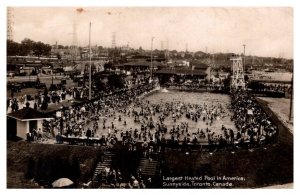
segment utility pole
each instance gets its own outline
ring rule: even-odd
[[[77,32],[77,23],[76,18],[77,20],[76,16],[77,17],[76,15],[74,21],[73,26],[73,30],[72,37],[73,35],[72,39],[73,37],[72,43],[73,45],[71,49],[73,57],[73,61],[75,62],[77,58],[77,49],[78,45]]]
[[[246,59],[245,53],[245,49],[246,45],[244,44],[243,43],[244,51],[244,57],[243,61],[244,67],[243,66],[244,71],[246,71],[245,68],[245,57]]]
[[[89,28],[89,100],[91,100],[91,23],[90,21]]]
[[[153,43],[154,37],[152,37],[151,40],[151,65],[150,72],[151,78],[150,76],[151,80],[152,81],[153,67],[153,61],[152,63],[153,59]]]
[[[167,47],[166,45],[167,53],[166,51],[167,57],[167,61],[169,61],[169,39],[167,39]]]

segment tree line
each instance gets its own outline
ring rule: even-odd
[[[42,56],[49,56],[51,51],[51,46],[40,41],[36,42],[30,39],[26,38],[25,39],[20,42],[22,43],[18,43],[11,40],[7,40],[7,56],[14,56],[16,55],[21,56],[34,55],[39,57]]]

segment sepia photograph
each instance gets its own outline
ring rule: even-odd
[[[294,89],[294,11],[293,7],[254,7],[146,6],[142,7],[116,6],[9,6],[5,7],[6,15],[6,189],[222,189],[251,189],[255,188],[294,189]]]

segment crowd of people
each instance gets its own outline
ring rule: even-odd
[[[75,144],[77,138],[82,138],[87,145],[96,144],[106,149],[115,147],[117,143],[127,150],[132,151],[141,150],[144,157],[150,160],[154,155],[163,151],[166,146],[180,146],[184,147],[195,146],[217,146],[223,148],[227,146],[244,145],[252,147],[259,146],[264,143],[274,143],[278,135],[278,127],[272,123],[270,118],[264,111],[261,106],[251,94],[243,90],[232,91],[229,106],[223,102],[206,102],[192,103],[177,100],[154,102],[147,100],[147,94],[153,92],[156,86],[152,83],[145,82],[130,88],[125,88],[105,91],[92,100],[60,110],[59,116],[55,116],[53,120],[45,120],[43,125],[45,133],[40,129],[31,131],[28,135],[28,141],[34,141],[41,140],[44,134],[55,136],[57,143],[64,143],[67,139],[70,144]],[[128,181],[123,179],[120,170],[107,166],[99,176],[101,181],[113,188],[151,188],[151,178],[143,178],[140,170],[131,176]],[[51,91],[47,93],[40,93],[33,97],[35,109],[41,108],[44,102],[56,104],[67,99],[82,99],[86,92],[86,88],[72,88],[59,91]],[[16,97],[7,102],[13,111],[17,111],[19,103]],[[235,123],[231,126],[223,125],[219,127],[216,123],[222,123],[228,118]],[[198,85],[173,85],[181,88],[196,89]],[[21,104],[28,104],[29,96],[24,96],[19,99]]]
[[[234,130],[223,125],[221,130],[212,129],[212,126],[215,121],[221,121],[225,117],[229,117],[230,114],[224,105],[219,103],[215,105],[185,103],[180,101],[168,102],[152,103],[140,97],[141,94],[149,92],[154,87],[150,85],[145,85],[137,89],[128,90],[112,95],[101,98],[97,101],[92,102],[79,106],[68,109],[63,112],[62,117],[52,121],[52,127],[54,127],[54,131],[60,133],[64,137],[72,138],[75,137],[84,137],[92,139],[99,139],[98,143],[103,146],[111,147],[119,141],[130,150],[137,150],[137,142],[142,143],[141,148],[146,156],[150,156],[154,152],[160,152],[162,147],[167,144],[174,145],[182,144],[183,145],[197,145],[200,143],[216,144],[224,139],[225,142],[230,143],[234,138]],[[191,128],[191,123],[195,124],[199,124],[199,128]]]
[[[283,84],[272,84],[268,85],[266,84],[265,83],[264,88],[263,90],[277,92],[281,92],[285,93],[287,92],[291,93],[291,85],[288,86]]]
[[[118,91],[101,97],[97,100],[86,103],[82,105],[74,106],[61,111],[61,116],[63,117],[58,117],[50,122],[50,129],[57,133],[63,134],[67,136],[82,137],[80,136],[94,137],[99,129],[100,126],[99,121],[100,118],[103,119],[103,124],[102,128],[107,130],[110,138],[113,136],[114,126],[106,123],[106,118],[111,117],[113,112],[118,109],[123,108],[130,104],[138,97],[144,93],[153,89],[153,85],[149,84],[130,89],[122,90],[118,90]],[[91,127],[85,129],[88,122]]]
[[[78,94],[82,94],[83,89],[79,89],[72,87],[74,88],[65,88],[61,90],[47,91],[40,91],[35,95],[33,96],[25,94],[18,98],[18,97],[11,96],[11,97],[7,99],[7,111],[10,107],[12,112],[16,111],[22,108],[22,107],[26,107],[26,103],[33,102],[33,108],[37,110],[38,109],[43,107],[43,105],[48,104],[46,105],[53,104],[57,104],[65,100],[70,100],[75,99],[81,95]]]
[[[202,82],[199,81],[197,82],[194,81],[192,82],[177,83],[171,82],[166,83],[163,85],[169,89],[180,90],[190,90],[195,91],[202,90],[212,91],[210,90],[217,91],[222,91],[225,89],[224,84],[209,84],[202,81]]]
[[[232,110],[234,114],[232,118],[238,130],[237,135],[237,141],[243,143],[247,141],[248,142],[253,145],[261,144],[259,143],[263,142],[267,142],[268,143],[273,141],[277,138],[278,132],[278,127],[271,122],[270,118],[264,111],[261,106],[255,99],[252,95],[245,91],[238,90],[231,93],[232,103]]]
[[[124,90],[102,97],[97,100],[63,110],[61,116],[54,120],[50,121],[49,128],[53,134],[58,135],[58,142],[62,142],[61,136],[64,138],[70,138],[83,137],[98,140],[97,143],[106,147],[113,147],[117,142],[121,142],[123,146],[128,148],[128,150],[137,150],[137,143],[140,143],[145,156],[149,156],[154,152],[160,152],[162,148],[167,144],[172,145],[197,145],[201,144],[218,145],[223,145],[243,143],[258,144],[269,141],[274,138],[278,131],[276,126],[272,124],[267,115],[253,97],[246,92],[239,92],[232,93],[231,111],[235,114],[231,115],[228,109],[223,105],[219,103],[215,105],[185,103],[180,101],[153,103],[141,97],[142,94],[146,94],[153,89],[153,85],[148,84],[135,88]],[[236,129],[224,125],[219,129],[211,128],[215,121],[221,121],[226,117],[231,117],[235,124]],[[196,124],[196,128],[191,128],[192,124]]]
[[[250,88],[255,91],[268,92],[287,93],[291,93],[292,86],[291,85],[283,84],[277,84],[261,83],[260,82],[258,83],[250,84]]]
[[[71,138],[82,137],[98,139],[98,143],[102,146],[111,147],[119,141],[130,150],[137,150],[137,142],[142,143],[141,147],[146,157],[153,152],[160,152],[162,148],[167,144],[172,145],[196,145],[206,143],[210,145],[224,145],[238,143],[245,143],[258,144],[266,141],[267,142],[274,138],[278,132],[276,125],[272,124],[267,115],[251,95],[247,92],[237,91],[231,94],[231,109],[234,114],[231,117],[235,124],[237,130],[223,126],[217,131],[211,127],[214,122],[231,115],[225,106],[219,103],[217,105],[193,104],[180,101],[153,103],[144,99],[141,95],[149,93],[154,88],[154,84],[145,83],[129,89],[117,89],[113,91],[107,91],[100,96],[95,100],[80,105],[74,106],[61,110],[61,116],[50,121],[44,121],[44,129],[50,135],[56,136],[57,142],[62,143],[64,137]],[[34,97],[34,108],[40,107],[45,98],[54,103],[68,99],[75,98],[80,98],[84,92],[84,88],[78,89],[71,88],[58,91],[51,91],[47,94],[40,93]],[[14,111],[18,110],[18,100],[14,98],[7,103]],[[20,98],[21,103],[28,102],[28,98],[26,95]],[[196,123],[199,127],[190,129],[191,123]],[[198,124],[201,120],[203,124]]]

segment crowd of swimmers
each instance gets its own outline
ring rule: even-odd
[[[142,94],[148,92],[153,89],[151,85],[145,85],[137,89],[127,90],[117,94],[101,98],[99,100],[65,110],[62,117],[52,121],[52,126],[64,137],[84,137],[99,140],[97,143],[103,146],[112,147],[118,142],[125,146],[130,150],[135,150],[140,147],[144,152],[145,156],[155,152],[160,152],[162,148],[167,144],[174,145],[196,145],[201,144],[218,145],[239,144],[249,143],[253,145],[268,142],[275,138],[278,132],[276,125],[272,124],[268,116],[262,109],[252,96],[245,92],[240,92],[232,93],[232,100],[230,108],[234,114],[232,116],[224,104],[219,103],[215,105],[185,103],[180,101],[168,102],[161,102],[156,104],[139,97]],[[222,121],[223,117],[230,117],[234,122],[236,129],[234,130],[223,125],[219,131],[215,131],[212,127],[213,123],[218,120]],[[199,122],[203,122],[202,128],[191,129],[189,124]],[[133,126],[128,125],[129,120],[133,121]],[[90,125],[86,128],[88,122]]]

